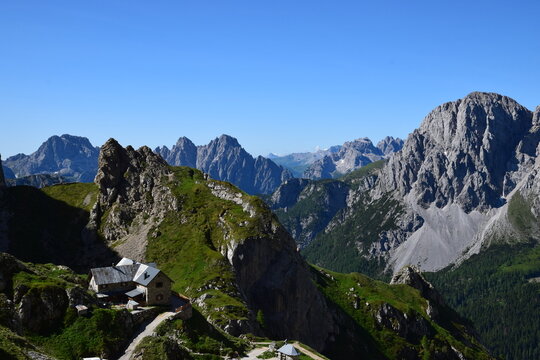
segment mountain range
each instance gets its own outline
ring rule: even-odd
[[[172,166],[187,166],[199,169],[209,174],[211,178],[230,182],[250,194],[265,194],[270,193],[284,181],[292,177],[291,173],[271,160],[261,156],[254,158],[244,150],[235,138],[227,135],[222,135],[206,145],[196,146],[187,137],[181,137],[170,149],[166,146],[156,148],[155,152],[161,155]]]
[[[443,104],[433,110],[407,139],[401,151],[339,179],[319,181],[290,180],[282,184],[266,201],[303,249],[303,253],[310,262],[337,271],[359,271],[385,280],[405,266],[412,264],[433,274],[431,278],[460,311],[473,319],[496,353],[507,358],[531,358],[528,353],[538,353],[532,320],[538,317],[539,304],[534,295],[523,295],[525,302],[513,298],[515,293],[534,294],[539,288],[534,281],[540,274],[540,259],[538,255],[540,190],[538,186],[540,163],[540,106],[533,113],[512,99],[498,94],[474,92],[461,99]],[[502,336],[504,324],[515,321],[516,317],[527,326],[514,328],[512,335],[516,340],[508,342]],[[485,313],[495,311],[503,317],[496,323]],[[493,301],[503,301],[501,308],[492,307]],[[483,283],[484,279],[491,279],[491,288]],[[467,296],[459,295],[464,288],[468,289]]]
[[[403,145],[403,140],[398,138],[387,136],[376,145],[375,147],[369,138],[360,138],[353,141],[346,142],[342,145],[333,146],[325,150],[317,150],[316,152],[294,153],[283,156],[278,156],[273,154],[269,154],[269,158],[275,162],[291,170],[295,177],[311,179],[337,178],[369,163],[380,160],[387,157],[393,153],[399,151]]]
[[[119,356],[135,332],[136,322],[134,315],[125,310],[99,309],[96,298],[85,291],[85,280],[67,266],[85,275],[89,268],[117,261],[121,257],[156,263],[174,281],[173,290],[190,296],[194,314],[191,319],[173,321],[159,327],[132,358],[152,359],[148,355],[174,359],[218,358],[225,348],[227,353],[244,352],[250,345],[244,338],[256,335],[265,339],[297,339],[335,359],[366,357],[377,359],[494,359],[479,342],[470,326],[448,306],[428,281],[413,268],[406,268],[394,277],[392,284],[384,284],[359,274],[342,274],[311,266],[298,253],[294,241],[262,201],[241,191],[229,183],[210,179],[204,172],[188,167],[172,167],[147,146],[136,150],[111,139],[100,148],[97,174],[93,183],[61,184],[40,189],[23,186],[7,187],[0,175],[0,247],[12,255],[0,254],[0,331],[0,353],[15,359],[52,357],[75,359],[97,353],[112,359]],[[78,317],[72,308],[76,304],[84,304],[92,310],[88,317]]]
[[[383,158],[401,147],[402,140],[388,137],[381,141],[377,147],[361,145],[370,142],[367,138],[345,143],[343,146],[334,146],[327,150],[313,153],[293,154],[283,157],[271,156],[274,160],[260,156],[255,158],[245,151],[235,138],[223,134],[206,145],[197,146],[186,137],[181,137],[170,149],[166,146],[158,147],[154,151],[162,156],[170,165],[195,167],[207,173],[213,178],[230,182],[251,194],[267,194],[273,192],[282,182],[292,178],[298,166],[307,169],[303,175],[310,178],[323,178],[336,176],[342,172],[348,172],[375,159]],[[64,182],[92,182],[97,172],[97,159],[100,147],[94,147],[87,138],[64,134],[60,136],[53,136],[48,139],[31,155],[20,154],[10,157],[4,161],[3,170],[9,186],[26,185],[41,187]]]
[[[173,148],[123,148],[113,139],[101,147],[94,183],[49,186],[41,190],[17,186],[8,189],[3,174],[0,178],[0,248],[28,262],[63,264],[83,272],[99,262],[117,260],[119,256],[157,262],[174,276],[176,289],[193,298],[197,309],[210,325],[233,336],[249,333],[275,338],[294,337],[336,359],[366,355],[370,358],[437,359],[489,358],[464,319],[468,317],[491,352],[506,359],[537,359],[540,355],[540,298],[540,225],[540,107],[531,112],[511,98],[493,93],[474,92],[463,98],[440,105],[430,113],[404,143],[390,137],[375,147],[367,137],[350,142],[325,153],[294,155],[285,161],[312,161],[306,170],[314,179],[292,178],[287,170],[268,159],[250,157],[234,138],[224,135],[201,147],[182,137]],[[212,178],[240,183],[245,192],[263,194],[264,204],[259,198],[247,195],[230,184]],[[373,281],[358,272],[386,281],[394,285]],[[398,284],[416,288],[414,295]],[[442,291],[440,297],[426,278]],[[190,167],[168,166],[177,163]]]

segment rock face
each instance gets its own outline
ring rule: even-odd
[[[411,342],[419,342],[422,337],[427,336],[431,336],[434,332],[434,331],[430,324],[419,314],[415,314],[408,316],[389,304],[383,303],[377,311],[375,316],[378,324],[386,328],[395,332],[400,336]]]
[[[115,139],[110,139],[102,146],[99,158],[99,169],[94,181],[99,187],[98,200],[91,213],[89,227],[95,231],[100,227],[102,234],[106,241],[119,241],[123,244],[116,248],[123,256],[139,261],[144,260],[148,234],[151,227],[162,220],[166,212],[177,209],[177,203],[169,188],[163,185],[161,179],[170,175],[167,163],[149,148],[145,147],[135,150],[130,146],[123,148]],[[103,218],[103,214],[109,214]]]
[[[439,106],[427,116],[421,126],[410,135],[401,151],[390,158],[387,165],[382,169],[378,183],[374,190],[374,195],[391,192],[404,200],[406,212],[416,214],[425,220],[423,226],[411,233],[404,234],[398,247],[389,252],[391,267],[396,271],[407,263],[418,264],[425,270],[436,270],[458,260],[465,250],[479,251],[484,235],[495,217],[504,211],[513,191],[531,166],[540,137],[533,113],[510,98],[492,93],[481,93],[475,92],[462,99]]]
[[[284,181],[292,177],[290,172],[267,158],[260,156],[255,159],[243,149],[235,138],[227,135],[223,135],[204,146],[196,146],[188,139],[184,137],[180,138],[175,146],[169,150],[166,146],[155,148],[156,153],[160,154],[170,165],[194,167],[208,174],[215,179],[230,182],[247,192],[251,194],[269,194]]]
[[[54,136],[50,138],[41,145],[38,150],[30,155],[20,154],[10,157],[4,161],[4,165],[13,171],[14,175],[17,177],[39,174],[56,174],[68,178],[72,181],[91,182],[96,174],[99,149],[91,145],[87,138],[74,136],[65,134],[61,136]]]
[[[375,147],[369,138],[362,138],[349,142],[344,143],[342,147],[338,151],[325,156],[321,159],[314,162],[304,173],[304,177],[311,179],[336,178],[368,164],[382,159],[396,151],[401,149],[402,140],[388,137],[383,140]]]
[[[420,127],[409,136],[402,151],[391,158],[380,176],[380,190],[386,192],[395,190],[402,196],[408,195],[421,206],[428,207],[432,204],[439,208],[451,203],[456,203],[467,212],[477,209],[483,210],[502,205],[501,198],[512,188],[505,185],[505,177],[513,161],[518,146],[529,133],[532,127],[532,112],[507,97],[491,93],[473,93],[462,99],[441,105],[431,112],[425,119]]]
[[[391,280],[390,284],[404,284],[412,287],[418,290],[423,297],[435,303],[439,306],[444,306],[444,301],[441,296],[431,283],[426,280],[422,275],[419,269],[411,266],[404,266],[401,270],[394,274]]]

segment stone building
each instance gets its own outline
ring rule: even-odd
[[[95,268],[91,269],[89,288],[97,293],[99,298],[122,301],[127,298],[134,300],[140,304],[149,305],[165,305],[170,303],[171,290],[172,280],[152,263],[147,264],[139,263],[130,259],[124,258],[117,264],[107,267]]]

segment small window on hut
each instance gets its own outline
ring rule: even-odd
[[[156,287],[158,288],[162,288],[163,286],[163,282],[156,282]]]

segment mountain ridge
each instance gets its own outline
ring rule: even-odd
[[[276,164],[272,160],[259,156],[254,158],[242,148],[237,139],[228,135],[223,135],[212,140],[206,145],[195,146],[188,138],[182,136],[170,150],[165,146],[156,148],[154,151],[162,156],[170,165],[179,166],[187,166],[199,169],[207,173],[213,178],[230,182],[251,194],[265,194],[271,192],[284,181],[292,177],[289,171]]]

